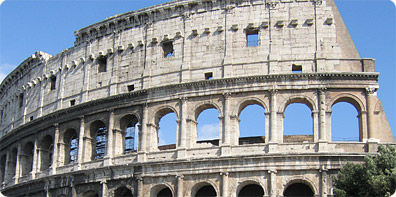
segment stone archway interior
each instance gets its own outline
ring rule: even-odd
[[[287,188],[284,192],[284,197],[293,196],[304,196],[308,197],[309,196],[313,196],[314,194],[314,193],[311,188],[307,185],[303,183],[295,183],[291,185],[287,187]]]
[[[251,184],[244,186],[240,191],[237,197],[260,197],[264,196],[264,191],[261,186],[260,186],[256,184]]]
[[[125,187],[120,187],[122,188],[118,188],[115,192],[115,196],[118,197],[133,197],[133,195],[131,191],[130,189],[129,191],[129,189]]]
[[[170,189],[169,188],[165,188],[161,190],[157,195],[157,197],[172,197],[172,193]]]
[[[204,186],[198,190],[195,196],[196,197],[216,197],[217,195],[215,190],[211,185],[207,185],[205,186]]]

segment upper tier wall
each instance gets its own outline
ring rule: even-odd
[[[54,56],[39,51],[27,59],[4,80],[0,87],[0,130],[4,134],[25,123],[61,109],[89,101],[127,92],[172,84],[192,82],[212,78],[226,78],[259,75],[292,73],[293,67],[303,73],[322,72],[374,72],[374,64],[372,60],[361,60],[332,0],[327,1],[289,0],[238,0],[230,1],[220,0],[214,1],[180,0],[120,15],[115,16],[77,31],[75,46]],[[258,33],[258,46],[248,46],[247,37],[248,33]],[[173,56],[165,58],[166,47],[173,48]],[[104,71],[101,65],[106,65]]]

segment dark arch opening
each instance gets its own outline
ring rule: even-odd
[[[22,151],[23,155],[22,153],[21,161],[22,165],[21,164],[22,175],[26,175],[30,173],[32,171],[33,161],[34,146],[32,142],[27,142],[29,143],[26,143]]]
[[[286,143],[297,142],[301,142],[305,141],[312,142],[314,141],[313,136],[313,125],[312,110],[307,104],[303,103],[290,103],[286,108],[284,114],[285,118],[284,119],[284,132],[283,141]]]
[[[331,125],[332,141],[353,141],[357,142],[361,140],[360,133],[359,124],[358,111],[354,105],[347,102],[338,102],[332,106],[331,111],[332,109],[331,120]]]
[[[307,185],[303,183],[295,183],[287,187],[283,194],[285,197],[290,196],[304,196],[306,197],[315,195],[311,188]]]
[[[72,129],[68,129],[65,133],[64,135],[65,149],[65,164],[72,163],[74,163],[76,160],[77,162],[78,152],[78,136],[76,130]]]
[[[239,130],[240,134],[239,141],[239,145],[247,144],[264,143],[265,141],[265,112],[264,108],[260,105],[256,104],[252,104],[247,106],[243,109],[239,115]]]
[[[123,137],[123,147],[124,153],[136,152],[138,148],[139,138],[138,133],[139,135],[139,122],[138,118],[134,115],[129,114],[129,115],[124,116],[120,121],[121,130],[125,131],[124,132]]]
[[[172,192],[169,188],[165,188],[161,190],[157,195],[157,197],[172,197]]]
[[[263,197],[264,193],[264,192],[263,188],[259,185],[255,184],[251,184],[244,186],[240,191],[237,197]]]
[[[46,136],[45,136],[41,142],[41,148],[40,152],[41,156],[41,165],[40,169],[43,170],[45,170],[52,166],[53,156],[53,140],[52,136],[48,135]]]
[[[132,191],[126,187],[121,187],[117,189],[116,189],[114,193],[115,197],[133,197]]]
[[[104,122],[100,121],[95,121],[95,122],[91,124],[91,134],[92,138],[94,141],[94,143],[92,143],[93,150],[92,153],[93,159],[103,159],[106,153],[107,130],[106,124]]]
[[[90,190],[92,191],[88,191],[83,194],[83,197],[99,197],[98,193],[94,191]]]
[[[217,195],[215,190],[212,185],[207,185],[202,187],[197,191],[197,192],[195,196],[196,197],[216,197]]]
[[[5,175],[6,159],[6,155],[2,155],[0,159],[0,183],[4,182],[5,181],[4,177],[5,179]]]

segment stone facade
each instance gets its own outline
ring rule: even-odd
[[[168,193],[174,196],[198,196],[203,192],[211,192],[218,196],[237,196],[249,188],[266,196],[287,196],[288,188],[303,186],[315,196],[333,195],[331,179],[346,161],[361,162],[365,155],[376,152],[378,144],[395,142],[382,106],[376,95],[378,75],[373,59],[361,59],[358,54],[333,0],[179,0],[115,16],[74,32],[76,37],[75,45],[54,56],[41,52],[36,52],[5,78],[0,87],[0,172],[1,192],[11,196],[109,196],[130,195],[142,197]],[[356,108],[359,114],[359,142],[333,142],[331,134],[331,107],[338,102],[348,102]],[[306,136],[283,136],[284,111],[291,103],[303,103],[312,110],[313,134]],[[265,137],[244,139],[239,137],[239,115],[244,108],[254,104],[262,105],[266,114]],[[219,113],[219,140],[197,142],[197,118],[203,110],[215,108]],[[158,146],[159,119],[172,111],[177,117],[176,145]],[[131,122],[139,133],[137,150],[129,152],[125,150],[126,131]],[[249,40],[250,35],[257,36],[259,40]],[[98,140],[99,132],[104,141]]]

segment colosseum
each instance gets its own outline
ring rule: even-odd
[[[374,59],[361,59],[333,0],[178,0],[170,2],[114,16],[76,31],[75,45],[54,56],[40,51],[27,58],[5,78],[0,87],[0,191],[7,196],[136,196],[141,197],[172,196],[185,197],[212,196],[232,197],[243,196],[333,196],[332,178],[347,161],[361,162],[366,155],[376,153],[379,144],[395,144],[394,138],[381,103],[376,94],[379,84]],[[350,103],[358,111],[358,142],[332,141],[331,107],[340,102]],[[284,135],[285,109],[293,103],[305,104],[312,112],[312,133],[308,135]],[[265,127],[261,136],[242,137],[240,133],[239,118],[242,111],[250,105],[259,105],[265,110]],[[219,130],[218,139],[200,140],[197,136],[198,116],[208,108],[218,111]],[[175,131],[165,131],[175,133],[175,144],[160,144],[159,130],[161,118],[172,113],[176,116]]]

